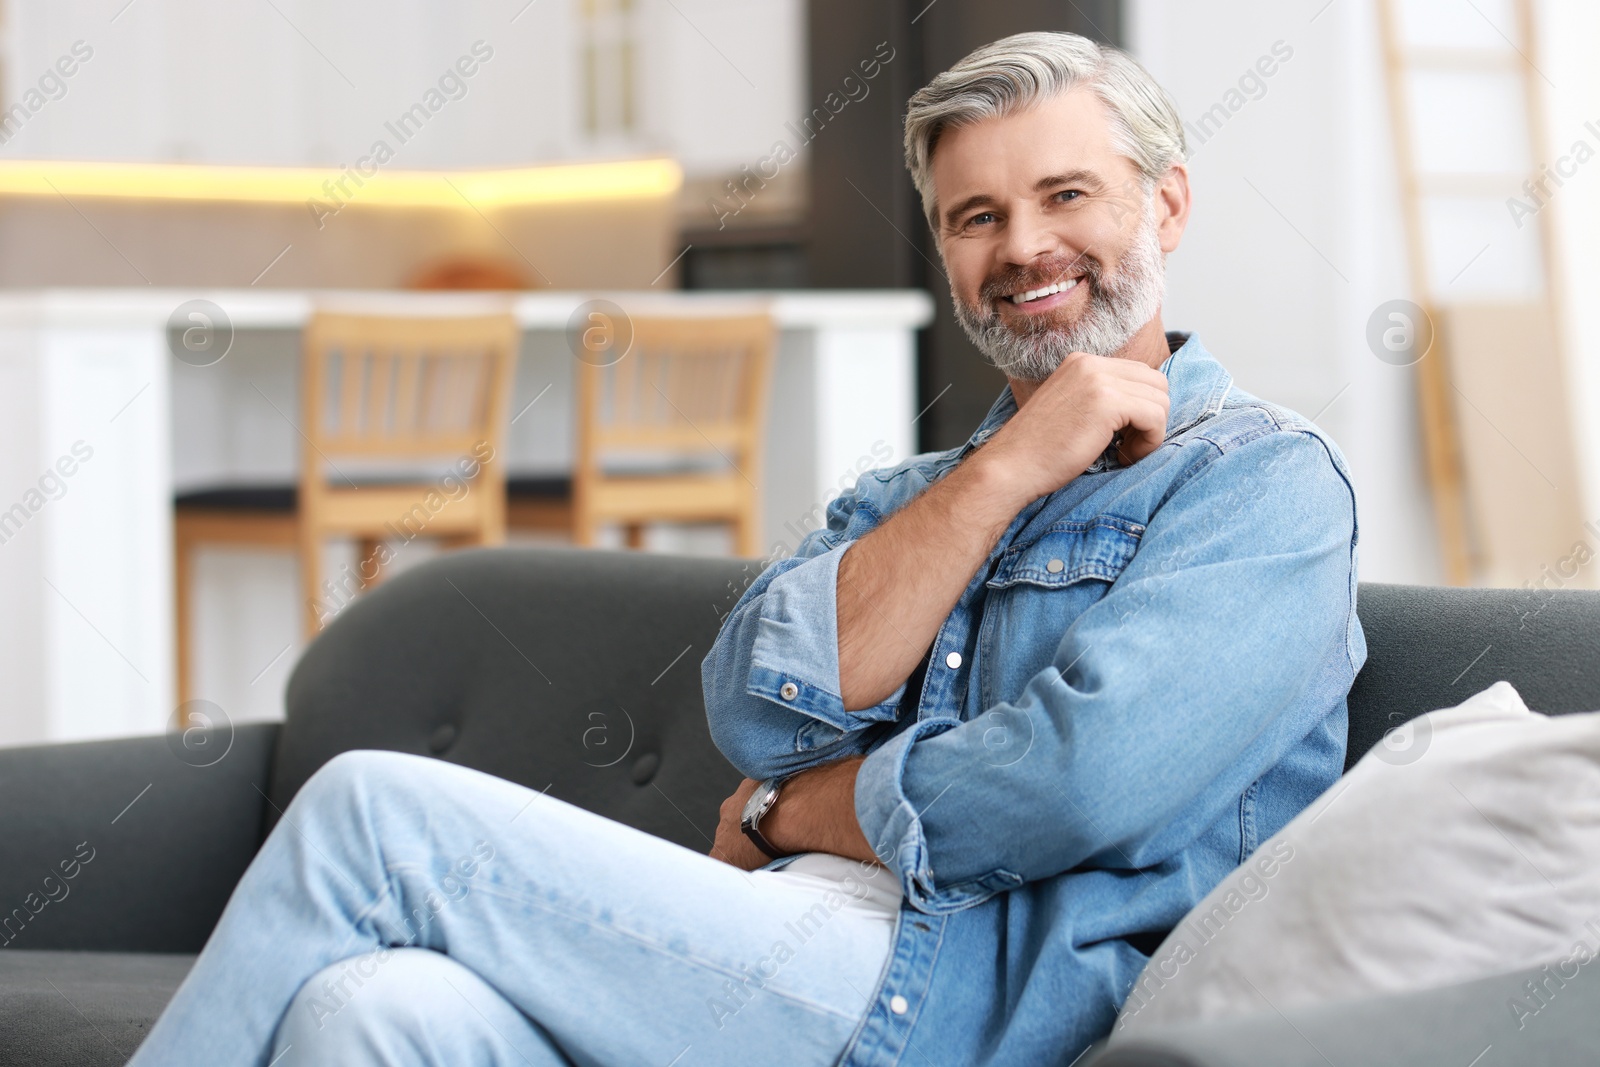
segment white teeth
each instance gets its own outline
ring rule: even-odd
[[[1015,304],[1022,304],[1074,288],[1078,283],[1078,279],[1071,279],[1043,288],[1028,290],[1022,293],[1013,295],[1009,299]]]

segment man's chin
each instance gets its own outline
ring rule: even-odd
[[[1068,350],[1039,336],[1021,337],[1012,335],[1002,344],[991,343],[977,345],[985,360],[1011,378],[1024,381],[1041,382],[1050,376],[1068,354]]]

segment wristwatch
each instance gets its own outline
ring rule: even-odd
[[[780,788],[788,776],[780,776],[765,780],[759,783],[747,801],[742,813],[741,828],[745,835],[765,854],[774,860],[785,854],[777,850],[761,833],[759,827],[760,820],[770,811],[777,801]]]

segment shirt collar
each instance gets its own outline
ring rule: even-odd
[[[1232,383],[1231,375],[1217,362],[1192,333],[1169,331],[1166,335],[1170,354],[1159,368],[1168,378],[1170,408],[1165,437],[1169,439],[1218,412]],[[995,433],[1018,409],[1009,381],[991,406],[986,416],[957,454],[958,462]],[[1114,447],[1108,445],[1107,449],[1085,472],[1094,473],[1116,466]]]

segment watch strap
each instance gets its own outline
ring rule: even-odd
[[[784,854],[775,849],[772,845],[761,833],[756,822],[741,823],[744,834],[756,845],[756,847],[771,859],[781,858]]]
[[[781,787],[788,776],[778,776],[762,782],[758,789],[757,796],[763,791],[767,793],[758,810],[741,819],[741,828],[748,838],[765,854],[775,860],[786,854],[780,851],[760,832],[759,823],[771,810],[777,801]]]

